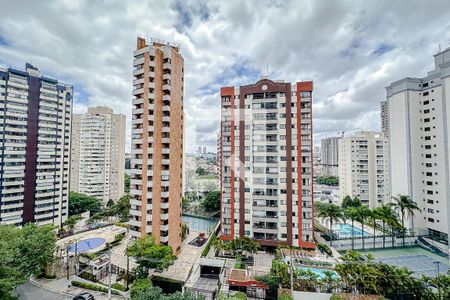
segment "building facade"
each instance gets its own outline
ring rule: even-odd
[[[405,78],[390,84],[387,88],[387,100],[389,108],[389,128],[391,163],[392,195],[409,195],[421,209],[421,212],[417,212],[413,222],[416,229],[424,229],[427,233],[447,242],[450,229],[450,163],[450,147],[450,48],[446,49],[434,55],[435,69],[422,78]]]
[[[137,49],[134,53],[133,110],[131,156],[131,210],[130,231],[133,236],[140,237],[151,235],[158,242],[171,246],[175,254],[180,253],[181,241],[181,206],[183,186],[183,108],[184,60],[180,53],[179,46],[169,43],[152,41],[149,45],[142,37],[137,39]]]
[[[21,225],[31,222],[42,224],[54,223],[59,226],[67,219],[68,205],[70,158],[70,142],[73,87],[42,75],[39,70],[30,64],[26,64],[25,71],[10,68],[6,69],[0,68],[0,220],[0,224],[8,224]]]
[[[126,119],[124,115],[120,114],[114,114],[112,109],[105,107],[89,107],[86,114],[74,114],[72,122],[71,165],[71,173],[70,190],[95,197],[101,201],[104,206],[110,200],[116,201],[124,195],[125,155],[125,143]]]
[[[386,101],[381,101],[380,104],[380,109],[381,127],[381,131],[387,139],[388,137],[389,139],[389,109],[388,102]]]
[[[256,240],[262,245],[274,246],[280,244],[304,247],[314,247],[313,236],[313,212],[312,117],[312,102],[313,82],[298,82],[294,84],[262,79],[254,84],[237,87],[224,87],[220,89],[222,111],[221,116],[220,186],[221,190],[221,239],[230,240],[237,236],[246,236]]]
[[[382,134],[374,132],[363,131],[357,133],[352,137],[345,137],[339,140],[339,192],[341,201],[346,195],[353,197],[358,196],[363,204],[371,208],[377,207],[390,201],[389,156],[388,141]]]
[[[339,154],[338,144],[341,137],[328,137],[330,138],[325,138],[321,140],[321,157],[322,171],[322,175],[331,176],[338,176]]]

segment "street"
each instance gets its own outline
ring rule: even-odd
[[[47,290],[32,283],[28,282],[20,286],[14,291],[14,295],[19,296],[19,300],[69,300],[73,298],[69,296],[57,293]]]

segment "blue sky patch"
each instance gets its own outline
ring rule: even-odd
[[[395,47],[395,46],[389,44],[383,43],[379,45],[372,53],[377,56],[380,56],[396,48]]]

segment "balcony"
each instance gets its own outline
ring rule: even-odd
[[[165,202],[161,203],[161,209],[169,209],[169,203],[167,202],[163,203]]]
[[[133,105],[138,105],[143,103],[143,99],[141,98],[135,98],[137,99],[133,99],[132,102]]]
[[[163,90],[167,90],[170,91],[171,90],[171,86],[168,84],[164,84],[162,88]]]
[[[164,198],[168,198],[169,196],[169,192],[168,191],[166,192],[161,192],[161,197]]]
[[[133,76],[137,76],[143,74],[144,72],[144,68],[141,68],[133,71]]]
[[[169,62],[167,62],[163,64],[163,69],[171,69],[171,66]]]
[[[163,95],[163,101],[170,101],[170,95]]]
[[[133,89],[133,92],[132,93],[134,96],[142,94],[144,91],[144,89],[142,88],[138,88],[140,89]]]
[[[145,59],[143,56],[142,58],[136,59],[134,59],[133,64],[133,66],[136,66],[144,64],[145,60]]]
[[[163,106],[162,107],[162,111],[165,112],[170,112],[170,106],[166,105],[165,105]]]
[[[161,220],[168,220],[169,218],[169,214],[167,213],[159,215],[161,216]]]
[[[171,74],[169,73],[165,73],[167,74],[163,74],[163,80],[170,80],[171,78]]]

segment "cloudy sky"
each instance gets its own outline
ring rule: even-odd
[[[190,151],[201,145],[215,152],[215,139],[220,117],[218,89],[222,86],[250,84],[266,73],[269,65],[269,78],[290,81],[313,80],[315,88],[313,112],[316,144],[321,137],[337,135],[337,131],[362,129],[379,130],[379,101],[385,98],[385,87],[391,82],[405,77],[424,76],[433,66],[433,54],[437,52],[440,44],[443,49],[450,46],[450,4],[449,0],[437,1],[329,1],[248,0],[206,1],[178,0],[174,1],[72,0],[36,1],[0,0],[0,66],[23,68],[25,62],[31,62],[46,74],[75,85],[75,112],[84,112],[89,105],[107,105],[130,118],[132,94],[132,55],[137,36],[152,37],[181,43],[185,64],[185,102],[186,150]]]

